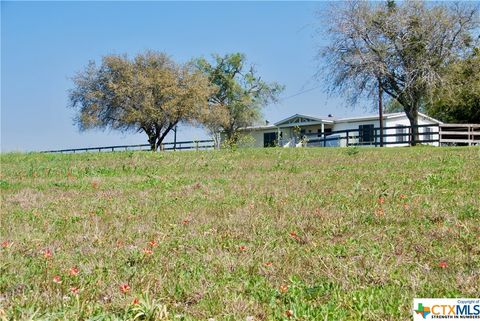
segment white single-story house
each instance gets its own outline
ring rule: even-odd
[[[379,134],[380,121],[378,115],[374,115],[344,118],[336,118],[331,115],[324,117],[296,114],[272,124],[267,123],[264,125],[247,127],[241,130],[244,134],[252,137],[254,147],[266,147],[277,146],[288,147],[311,146],[346,146],[357,145],[378,146],[380,141]],[[410,123],[404,112],[397,113],[387,113],[383,115],[384,139],[385,146],[407,146],[409,141]],[[443,123],[419,112],[419,139],[421,143],[438,145],[438,125]]]

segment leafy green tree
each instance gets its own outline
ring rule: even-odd
[[[426,110],[428,114],[445,122],[454,123],[480,123],[480,50],[478,47],[472,55],[465,59],[459,60],[449,65],[445,68],[442,86],[433,91],[431,99],[427,102]]]
[[[478,5],[464,4],[426,4],[422,1],[407,0],[397,3],[393,1],[383,2],[352,1],[342,2],[329,16],[329,28],[327,33],[331,40],[331,44],[321,51],[321,57],[325,58],[326,78],[332,85],[331,90],[346,93],[354,103],[360,97],[366,95],[374,95],[380,85],[384,92],[401,104],[412,126],[418,125],[418,113],[423,101],[428,98],[432,90],[441,85],[441,74],[445,66],[472,50],[476,40],[474,34],[478,29],[479,22]],[[418,139],[418,128],[412,127],[413,145]]]
[[[90,62],[86,68],[73,77],[74,87],[69,93],[70,105],[79,112],[75,119],[81,131],[93,128],[143,132],[147,135],[150,146],[153,151],[158,149],[166,136],[179,122],[194,122],[202,113],[202,109],[208,108],[208,102],[212,89],[207,78],[191,64],[178,65],[164,53],[148,51],[138,55],[132,60],[128,59],[126,55],[110,55],[103,57],[101,65],[97,67],[96,62]]]
[[[234,53],[223,56],[217,55],[213,55],[213,61],[209,61],[203,58],[197,60],[196,65],[209,79],[211,83],[215,88],[209,99],[209,109],[204,113],[201,122],[215,137],[220,131],[225,134],[228,141],[236,143],[238,139],[238,132],[240,128],[252,125],[261,119],[261,108],[271,102],[276,102],[280,93],[284,87],[276,83],[268,83],[262,80],[252,65],[247,65],[245,55],[238,53]]]

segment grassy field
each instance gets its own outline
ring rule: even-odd
[[[18,320],[122,320],[126,319],[209,320],[410,320],[413,297],[478,297],[480,291],[480,149],[476,148],[418,148],[357,149],[267,149],[227,151],[162,153],[137,152],[58,155],[54,154],[1,154],[0,318]]]

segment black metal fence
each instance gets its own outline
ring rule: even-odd
[[[414,142],[418,144],[422,144],[439,143],[439,124],[426,124],[428,125],[406,126],[399,126],[383,127],[383,135],[381,135],[381,129],[372,125],[367,125],[361,128],[334,131],[323,133],[308,133],[302,134],[302,137],[296,139],[295,144],[302,142],[307,146],[321,146],[325,147],[332,146],[366,146],[411,145],[414,139],[412,135],[412,128],[418,128],[418,137]],[[383,137],[383,143],[381,143],[381,136]]]
[[[136,145],[116,145],[112,146],[92,147],[53,150],[41,151],[44,153],[69,153],[86,152],[119,151],[123,151],[142,150],[146,151],[150,150],[150,144],[138,144]],[[171,142],[161,143],[160,150],[170,151],[181,150],[197,150],[214,149],[214,140],[194,140],[192,141],[185,141]]]
[[[380,134],[380,128],[372,125],[364,125],[357,129],[350,129],[334,131],[322,133],[308,133],[300,134],[299,137],[290,139],[281,139],[275,143],[280,146],[289,146],[293,147],[299,144],[306,146],[316,147],[351,146],[394,146],[411,145],[413,141],[412,128],[416,127],[418,130],[418,136],[414,143],[421,144],[448,145],[480,145],[480,124],[425,124],[427,125],[407,126],[400,125],[389,127],[383,127],[383,135]],[[99,147],[91,147],[42,151],[45,153],[70,153],[96,151],[96,152],[109,151],[150,150],[150,144],[141,144],[137,145],[119,145]],[[190,141],[167,142],[162,144],[160,150],[170,151],[181,150],[199,150],[214,149],[215,145],[214,140],[194,140]],[[383,138],[383,143],[381,144],[381,135]]]

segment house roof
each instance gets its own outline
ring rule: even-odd
[[[358,116],[348,117],[342,118],[338,118],[334,121],[337,123],[351,122],[362,121],[371,120],[375,120],[379,119],[379,115],[377,114],[370,114],[372,115]],[[384,120],[385,119],[389,119],[393,118],[402,117],[406,114],[398,112],[400,113],[387,113],[383,115]]]
[[[429,120],[438,124],[443,124],[443,122],[436,119],[425,114],[419,112],[418,114],[422,117],[423,117]]]
[[[314,116],[302,114],[295,114],[273,124],[256,126],[249,126],[241,129],[244,130],[259,130],[281,128],[299,126],[325,124],[343,123],[373,120],[378,120],[378,114],[342,118],[328,117],[324,117]],[[398,112],[396,113],[387,113],[383,115],[384,119],[392,119],[401,117],[405,117],[405,112]],[[420,117],[430,120],[432,122],[439,124],[444,124],[438,120],[428,116],[422,113],[418,113]]]
[[[332,117],[320,117],[302,114],[294,114],[294,115],[279,121],[274,124],[275,126],[280,127],[288,127],[301,125],[305,124],[328,123],[333,123],[333,121]]]
[[[258,130],[271,129],[275,129],[278,127],[272,124],[270,124],[268,125],[250,126],[244,127],[239,129],[242,130]]]
[[[352,122],[368,120],[376,120],[379,118],[378,114],[371,114],[373,115],[359,116],[351,117],[335,119],[335,123]],[[398,112],[396,113],[387,113],[383,115],[384,120],[385,119],[391,119],[395,118],[404,117],[406,113],[402,112]],[[433,122],[437,123],[442,124],[442,122],[424,114],[419,112],[419,116],[427,119]]]

